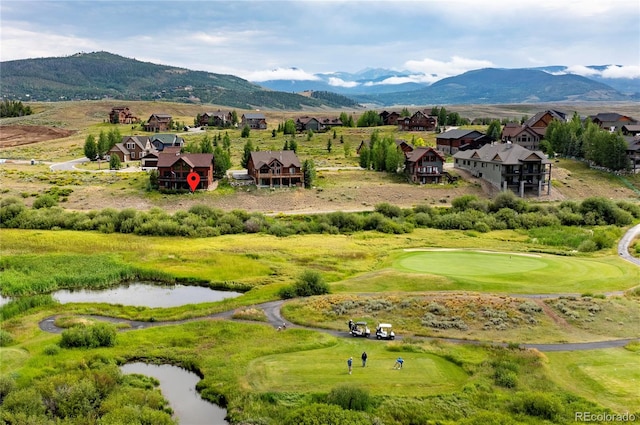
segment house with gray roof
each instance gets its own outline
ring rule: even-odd
[[[304,176],[301,163],[294,151],[287,150],[283,151],[263,151],[251,152],[247,167],[248,174],[253,180],[258,187],[287,187],[304,186]]]
[[[242,115],[241,122],[241,128],[247,126],[251,129],[258,129],[262,130],[267,128],[267,124],[265,115],[261,113],[248,113]]]
[[[436,147],[438,151],[452,155],[461,150],[476,149],[486,144],[491,142],[490,138],[486,135],[476,130],[464,129],[453,129],[437,135],[436,138]]]
[[[468,171],[473,175],[483,179],[502,191],[512,190],[522,198],[528,193],[534,193],[538,196],[545,193],[550,195],[551,185],[551,171],[552,165],[543,152],[529,150],[519,145],[511,143],[501,143],[499,144],[489,144],[478,149],[459,151],[453,155],[454,159],[454,167]]]

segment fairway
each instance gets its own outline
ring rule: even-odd
[[[425,353],[393,352],[386,349],[387,344],[379,341],[341,340],[337,346],[315,350],[267,356],[257,359],[250,364],[247,379],[254,391],[282,391],[286,392],[307,391],[311,388],[315,391],[329,391],[337,385],[350,384],[366,386],[372,394],[406,396],[421,396],[459,390],[469,377],[458,365],[436,355]],[[403,357],[405,363],[402,370],[393,370],[395,359],[399,356]],[[367,367],[362,368],[360,356],[364,350],[368,353]],[[348,375],[347,358],[353,357],[353,375]]]
[[[450,289],[479,290],[527,293],[559,293],[563,292],[580,293],[587,291],[602,292],[628,289],[637,282],[638,270],[613,257],[596,259],[580,257],[570,257],[541,254],[529,254],[460,250],[428,250],[406,252],[393,262],[394,268],[399,271],[448,277],[454,283]]]

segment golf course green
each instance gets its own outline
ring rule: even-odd
[[[568,292],[572,293],[617,291],[627,289],[637,283],[638,269],[614,257],[593,258],[514,253],[464,250],[417,250],[403,253],[394,261],[393,266],[397,271],[443,276],[451,280],[454,284],[452,289],[499,291],[529,293],[555,293]]]

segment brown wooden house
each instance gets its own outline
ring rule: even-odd
[[[233,115],[231,111],[223,111],[219,110],[216,112],[205,112],[198,117],[198,126],[228,127],[232,125]]]
[[[456,129],[447,131],[436,136],[436,147],[438,151],[451,155],[461,150],[476,149],[490,142],[490,139],[484,134],[476,130],[462,129]]]
[[[405,166],[405,170],[411,182],[420,184],[435,183],[440,183],[442,180],[445,158],[442,154],[431,147],[418,147],[406,154]]]
[[[397,121],[398,129],[404,131],[434,131],[437,126],[437,117],[435,116],[427,115],[420,111],[418,111],[410,117],[398,118]]]
[[[241,123],[241,127],[247,126],[251,129],[256,129],[263,130],[267,128],[267,124],[265,115],[261,113],[248,113],[242,115]]]
[[[304,186],[304,176],[301,164],[295,152],[287,150],[285,151],[264,151],[252,152],[247,167],[248,175],[252,178],[255,184],[259,187],[283,187]]]
[[[303,132],[311,130],[311,131],[318,132],[322,131],[326,128],[323,125],[320,120],[314,117],[305,116],[297,118],[295,122],[297,132]]]
[[[184,154],[179,153],[161,152],[156,155],[158,155],[157,167],[158,165],[158,181],[160,189],[171,190],[190,190],[187,177],[190,172],[196,172],[200,177],[200,181],[196,189],[206,190],[212,185],[214,172],[214,158],[213,154],[203,153],[192,154],[188,153]]]
[[[117,107],[113,107],[109,115],[109,122],[113,124],[131,124],[139,122],[139,119],[132,113],[128,107],[122,106]]]
[[[157,132],[170,131],[172,124],[172,116],[167,114],[152,114],[147,121],[144,127],[146,131],[153,132]]]

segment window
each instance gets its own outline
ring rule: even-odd
[[[136,154],[135,151],[132,151],[130,155],[132,159],[134,159]]]

